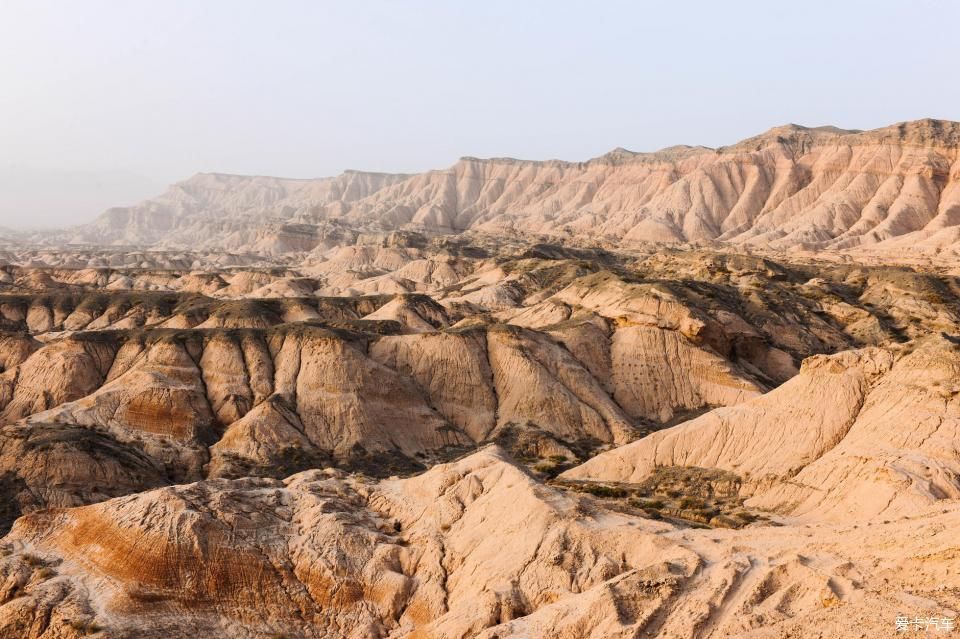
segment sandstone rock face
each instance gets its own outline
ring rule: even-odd
[[[389,367],[411,377],[425,393],[432,406],[442,415],[474,441],[482,441],[488,438],[496,425],[498,400],[488,354],[486,333],[480,329],[461,332],[441,332],[423,336],[387,336],[370,345],[370,357]]]
[[[20,334],[5,334],[0,337],[0,370],[4,371],[17,366],[27,359],[32,353],[40,347],[40,343],[30,337],[31,336]]]

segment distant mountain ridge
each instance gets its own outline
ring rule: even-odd
[[[646,154],[619,149],[585,162],[463,158],[450,168],[413,175],[349,172],[333,178],[301,180],[202,173],[170,187],[164,194],[131,207],[109,209],[97,221],[56,235],[58,242],[155,245],[168,248],[198,246],[272,253],[309,250],[345,227],[356,231],[411,229],[450,234],[470,230],[596,240],[620,245],[646,242],[748,245],[776,249],[903,249],[937,252],[960,246],[960,122],[926,119],[868,131],[786,125],[720,149],[681,145]]]

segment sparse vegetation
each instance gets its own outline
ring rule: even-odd
[[[32,567],[36,567],[43,566],[44,564],[43,560],[35,555],[29,553],[22,555],[22,559],[28,566]]]
[[[624,506],[641,512],[645,516],[656,519],[666,518],[698,525],[707,525],[713,527],[739,528],[761,519],[761,515],[744,509],[739,495],[740,479],[735,475],[720,470],[689,467],[661,467],[646,481],[641,484],[615,484],[580,481],[559,481],[555,483],[566,489],[591,495],[607,501],[619,502]]]

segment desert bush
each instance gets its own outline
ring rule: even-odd
[[[584,487],[584,491],[595,496],[603,498],[622,498],[627,496],[627,491],[621,488],[612,487],[601,485],[589,485]]]
[[[665,505],[663,501],[658,499],[637,499],[631,501],[632,505],[648,510],[661,510]]]
[[[556,466],[553,462],[539,462],[534,466],[534,470],[538,472],[538,473],[547,474],[554,470]]]
[[[679,507],[682,509],[697,510],[705,508],[705,503],[703,500],[693,497],[688,496],[682,498],[679,503]]]

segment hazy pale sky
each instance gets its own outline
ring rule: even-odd
[[[463,155],[584,160],[619,146],[641,151],[682,143],[721,146],[787,122],[866,129],[924,116],[960,120],[959,43],[960,3],[950,0],[761,2],[467,1],[121,0],[0,0],[0,226],[35,226],[85,221],[106,207],[153,195],[163,184],[203,171],[310,177],[336,174],[347,168],[407,172],[447,166]]]

